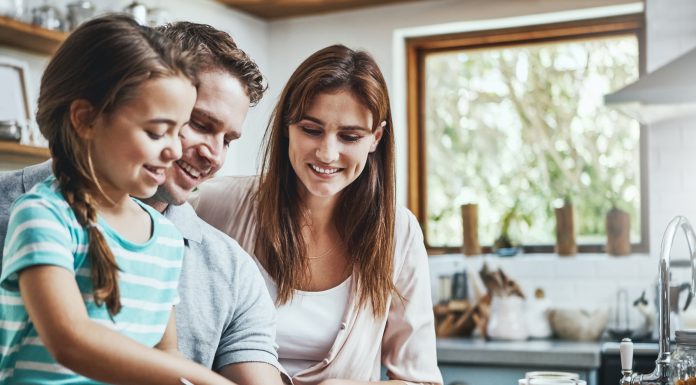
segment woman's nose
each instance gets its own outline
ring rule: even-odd
[[[324,163],[331,163],[338,160],[339,154],[338,144],[331,138],[327,138],[322,141],[320,145],[316,151],[316,156],[318,160]]]

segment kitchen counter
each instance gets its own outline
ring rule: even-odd
[[[515,384],[519,378],[523,378],[526,372],[544,370],[576,372],[591,385],[600,385],[605,383],[598,378],[598,373],[602,374],[602,366],[606,364],[607,359],[618,361],[618,342],[601,341],[591,342],[581,342],[554,340],[500,341],[486,341],[476,338],[437,338],[437,352],[438,362],[446,385],[509,384]],[[651,368],[657,355],[658,347],[657,343],[634,343],[635,358],[641,356],[648,357]],[[613,379],[613,372],[620,373],[619,368],[607,374]]]
[[[484,341],[479,339],[459,338],[437,338],[437,350],[438,362],[454,364],[474,364],[528,367],[565,368],[569,367],[595,369],[600,366],[600,357],[602,350],[602,342],[581,342],[550,340],[507,341]]]

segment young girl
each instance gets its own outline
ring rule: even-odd
[[[442,379],[436,363],[435,338],[427,258],[420,227],[411,212],[395,203],[393,126],[386,85],[378,66],[369,54],[338,45],[325,48],[308,57],[293,73],[281,94],[268,129],[263,174],[258,178],[217,178],[201,186],[199,196],[193,203],[202,218],[234,238],[256,258],[269,290],[278,307],[277,339],[279,359],[295,384],[358,385],[380,380],[380,365],[394,384],[442,384]]]
[[[50,62],[42,78],[37,117],[42,134],[49,140],[54,174],[14,202],[9,221],[0,287],[0,383],[43,384],[180,384],[183,377],[197,384],[231,384],[220,376],[177,355],[173,306],[178,302],[177,285],[182,262],[183,240],[173,225],[152,208],[129,196],[150,197],[164,180],[165,170],[182,155],[178,132],[187,122],[197,96],[192,61],[159,33],[122,16],[106,16],[83,24],[67,38]]]

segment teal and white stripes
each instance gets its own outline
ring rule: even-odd
[[[86,257],[88,237],[58,190],[53,177],[49,177],[15,202],[11,213],[5,247],[2,274],[0,278],[0,383],[47,384],[95,384],[96,382],[80,376],[56,363],[39,338],[28,316],[18,289],[18,272],[29,267],[39,265],[52,265],[62,267],[73,273],[89,316],[93,321],[127,336],[147,346],[153,346],[159,342],[166,328],[172,308],[179,300],[177,290],[183,255],[183,239],[171,223],[150,207],[138,202],[150,215],[154,223],[152,238],[144,244],[136,244],[124,239],[101,218],[98,223],[121,269],[119,277],[122,311],[111,320],[104,306],[96,306],[93,297],[90,260]]]

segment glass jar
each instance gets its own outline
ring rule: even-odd
[[[518,385],[586,385],[586,381],[579,379],[578,373],[560,372],[534,371],[536,372],[527,372],[524,379],[518,380]]]
[[[688,380],[689,384],[696,382],[696,331],[677,330],[675,333],[676,337],[676,348],[671,357],[671,377],[671,384],[678,385],[686,385]]]

